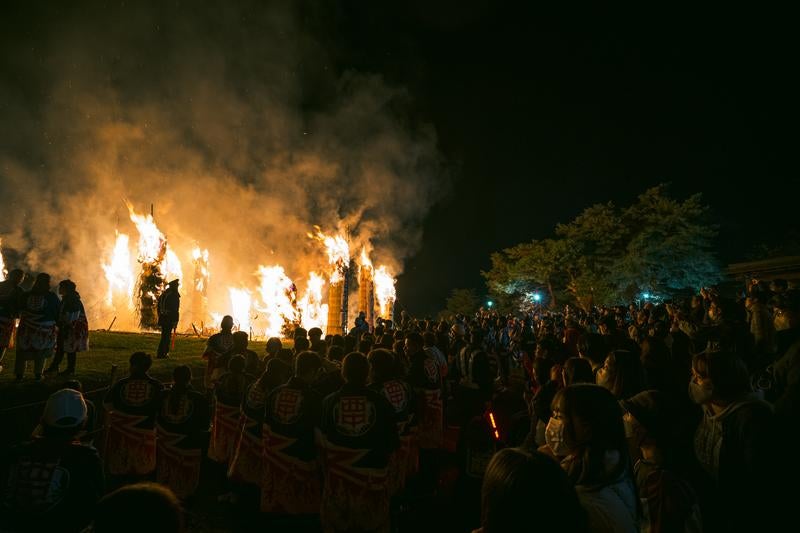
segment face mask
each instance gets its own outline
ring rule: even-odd
[[[709,403],[711,400],[713,389],[705,387],[693,381],[689,385],[689,396],[693,402],[697,404],[702,405]]]
[[[562,421],[551,416],[545,430],[545,440],[547,445],[556,456],[561,457],[568,455],[568,451],[564,437],[564,426]]]

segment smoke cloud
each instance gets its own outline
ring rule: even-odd
[[[119,3],[111,5],[38,7],[3,24],[0,93],[0,235],[15,260],[6,265],[75,279],[88,307],[103,299],[107,289],[101,266],[112,251],[116,229],[138,239],[123,200],[128,199],[140,213],[155,207],[155,221],[183,262],[185,274],[191,273],[190,250],[195,243],[210,250],[210,307],[224,307],[228,285],[252,285],[258,264],[281,264],[300,285],[312,268],[324,272],[326,259],[318,244],[305,236],[315,223],[328,231],[349,231],[355,254],[360,246],[371,242],[374,262],[386,262],[399,274],[403,260],[419,246],[423,216],[444,191],[443,168],[432,127],[414,121],[410,95],[375,74],[337,70],[324,46],[304,28],[294,3],[201,3]]]

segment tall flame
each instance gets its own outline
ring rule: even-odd
[[[132,299],[134,284],[134,276],[131,267],[131,260],[129,248],[129,237],[128,235],[117,232],[115,244],[110,263],[102,265],[108,285],[107,302],[109,305],[113,305],[114,296],[123,297],[127,300],[129,308],[132,304]]]
[[[326,249],[330,264],[334,266],[329,279],[331,284],[336,283],[342,280],[344,276],[344,271],[349,267],[350,255],[349,244],[345,238],[339,235],[331,236],[324,234],[318,226],[315,226],[316,234],[308,233],[309,237],[314,238],[322,242]]]
[[[2,239],[0,239],[0,281],[4,281],[6,277],[7,273],[2,253]]]
[[[396,281],[390,273],[385,265],[381,265],[375,270],[374,275],[375,294],[380,308],[380,316],[385,319],[391,319],[392,310],[396,297],[396,292],[395,285]]]
[[[324,278],[314,272],[310,272],[309,277],[304,295],[298,303],[302,317],[302,326],[307,330],[317,326],[325,332],[327,325],[328,305],[322,303],[322,290],[325,284]]]
[[[368,255],[366,247],[363,247],[361,253],[359,264],[360,268],[369,270],[373,270],[373,265]]]
[[[208,288],[209,272],[208,266],[209,262],[209,253],[208,249],[201,250],[199,246],[195,246],[192,251],[192,257],[195,267],[194,280],[194,290],[200,293],[205,294]]]
[[[231,304],[231,315],[234,320],[234,324],[237,324],[240,331],[250,332],[251,318],[251,310],[252,300],[250,291],[246,289],[230,287],[229,292]]]
[[[132,205],[128,204],[129,211],[131,220],[135,225],[139,234],[138,249],[138,258],[140,262],[149,263],[160,262],[162,259],[163,248],[166,244],[166,239],[154,222],[152,215],[139,215],[133,209]]]
[[[299,312],[296,301],[296,289],[294,284],[285,273],[283,267],[277,265],[269,267],[261,265],[258,269],[258,274],[260,278],[259,292],[261,299],[260,305],[256,306],[258,310],[266,315],[266,328],[265,332],[267,336],[281,336],[284,329],[300,322]]]

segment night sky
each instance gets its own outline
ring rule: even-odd
[[[533,2],[447,2],[299,2],[297,8],[300,24],[327,53],[319,61],[297,66],[306,84],[301,105],[313,107],[326,96],[314,83],[328,71],[378,74],[393,86],[405,88],[414,110],[409,119],[433,125],[444,162],[441,179],[448,189],[425,216],[421,248],[407,260],[398,284],[399,306],[416,314],[437,312],[452,288],[484,288],[479,270],[489,268],[489,253],[527,240],[550,237],[556,222],[567,222],[592,203],[611,201],[625,205],[650,186],[667,181],[679,197],[701,191],[721,226],[720,256],[724,263],[743,259],[755,243],[780,241],[797,224],[796,103],[797,34],[787,13],[745,10],[652,9],[545,12]],[[58,17],[41,2],[35,9],[23,2],[8,4],[1,43],[23,38],[31,41],[58,24]],[[169,2],[175,17],[192,10],[191,2]],[[82,17],[93,18],[91,6]],[[142,9],[158,9],[159,2]]]

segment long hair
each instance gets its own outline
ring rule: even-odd
[[[574,384],[559,391],[554,398],[552,404],[553,410],[559,410],[565,423],[565,437],[571,448],[573,459],[567,468],[567,473],[572,482],[578,485],[593,486],[603,486],[614,482],[624,475],[630,475],[632,470],[622,417],[623,414],[618,402],[610,391],[601,386],[590,384]],[[612,470],[608,471],[606,462],[609,451],[618,454],[619,460]]]

